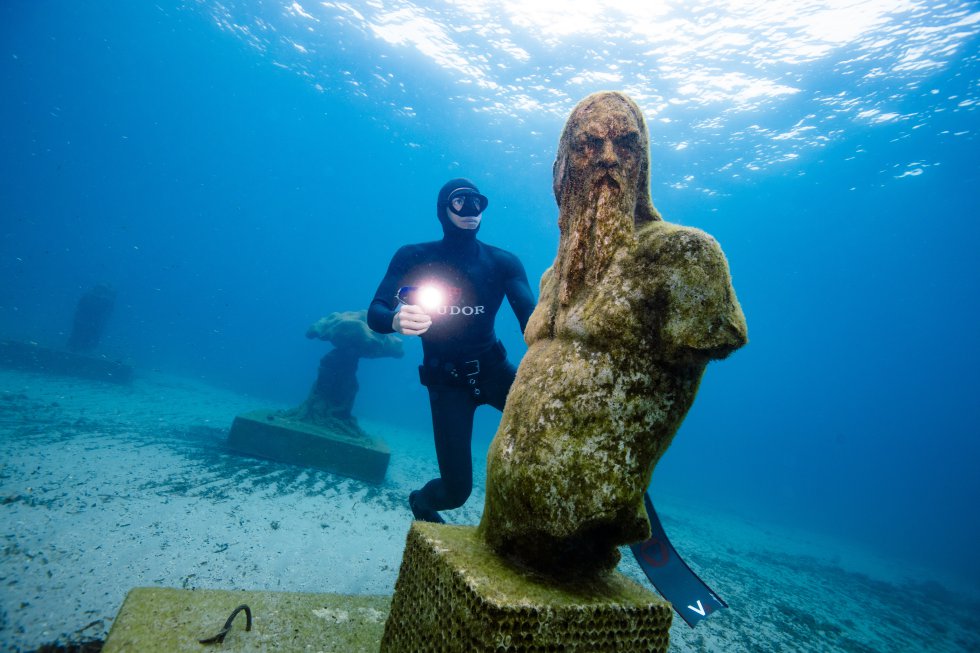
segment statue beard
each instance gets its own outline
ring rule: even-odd
[[[567,306],[583,286],[595,286],[603,276],[618,250],[635,242],[634,214],[637,191],[635,186],[629,187],[613,174],[604,172],[586,184],[568,183],[562,194],[559,219],[560,235],[559,249],[554,267],[558,283],[558,297],[560,305]]]

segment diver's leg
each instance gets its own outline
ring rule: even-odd
[[[441,478],[430,480],[421,490],[410,494],[410,504],[416,518],[425,521],[442,521],[436,511],[458,508],[464,504],[472,491],[472,472],[471,441],[475,406],[468,389],[437,385],[428,386],[435,444]]]

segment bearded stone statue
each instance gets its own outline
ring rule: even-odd
[[[487,499],[479,532],[495,552],[552,577],[599,575],[615,567],[619,559],[618,546],[647,539],[650,531],[642,499],[654,469],[692,404],[707,362],[725,357],[748,341],[746,323],[732,286],[727,261],[717,242],[702,230],[666,223],[654,207],[649,194],[649,147],[646,125],[637,104],[621,93],[603,92],[588,96],[574,109],[562,133],[554,166],[553,188],[559,208],[560,241],[556,260],[541,278],[539,302],[524,332],[529,349],[521,364],[488,456]]]

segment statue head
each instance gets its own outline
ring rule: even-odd
[[[392,334],[383,335],[376,333],[369,328],[366,321],[366,310],[359,311],[334,312],[311,325],[306,334],[306,338],[314,338],[331,342],[336,350],[357,358],[379,358],[386,357],[401,358],[404,353],[401,339]]]
[[[579,103],[572,112],[561,135],[553,171],[553,188],[559,208],[560,245],[554,269],[559,282],[559,300],[566,305],[580,287],[597,283],[618,248],[635,242],[635,228],[647,222],[660,219],[649,194],[649,143],[646,125],[639,107],[626,95],[616,92],[601,92],[589,96]]]

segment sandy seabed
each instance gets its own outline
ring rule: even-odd
[[[375,594],[392,594],[410,519],[406,494],[437,473],[429,436],[361,419],[362,428],[388,441],[393,458],[384,484],[374,486],[320,471],[235,455],[225,447],[228,427],[236,413],[275,406],[190,379],[143,373],[128,387],[0,369],[0,649],[28,652],[48,643],[104,639],[128,590],[137,586]],[[860,551],[769,525],[658,500],[658,507],[671,539],[690,565],[731,605],[692,630],[676,617],[671,630],[671,652],[853,651],[857,652],[980,651],[980,599],[957,592]],[[464,508],[446,514],[452,523],[476,524],[482,511],[483,493],[479,488]],[[621,571],[646,584],[641,572],[625,550]]]

